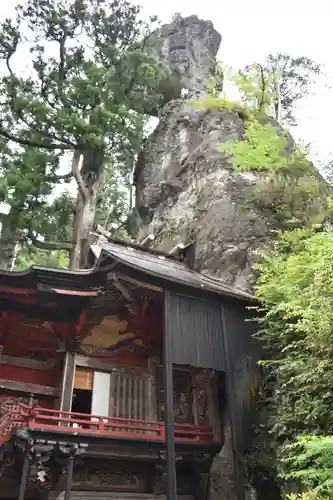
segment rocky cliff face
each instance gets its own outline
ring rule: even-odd
[[[183,101],[177,100],[167,104],[161,112],[159,125],[150,137],[140,156],[135,175],[137,207],[144,224],[143,232],[151,231],[155,236],[157,245],[164,250],[169,250],[177,244],[195,239],[197,246],[197,264],[202,272],[220,277],[228,283],[249,290],[252,277],[251,267],[255,250],[265,241],[267,230],[265,223],[257,218],[242,206],[245,190],[256,180],[251,174],[234,174],[226,157],[219,149],[220,144],[229,141],[235,141],[241,138],[244,130],[244,123],[237,113],[227,110],[198,111]]]
[[[240,139],[244,131],[243,121],[237,113],[226,109],[206,111],[199,111],[182,98],[169,101],[159,113],[159,124],[148,140],[140,156],[135,174],[137,208],[143,222],[142,233],[149,231],[155,235],[157,246],[168,251],[178,243],[197,240],[197,264],[202,272],[220,277],[228,283],[246,289],[250,289],[252,276],[251,268],[254,252],[265,240],[267,229],[264,223],[242,208],[243,191],[255,180],[250,174],[234,175],[224,154],[219,151],[219,144]],[[210,22],[201,20],[196,16],[185,18],[176,16],[172,23],[164,26],[148,39],[149,50],[157,55],[170,70],[174,79],[175,89],[186,88],[192,96],[202,97],[205,92],[205,84],[216,63],[215,58],[221,42],[221,37]]]
[[[205,96],[205,84],[216,63],[215,57],[219,48],[221,37],[210,22],[201,20],[195,15],[184,19],[177,15],[171,24],[163,26],[148,39],[147,46],[170,70],[176,98],[170,99],[159,112],[159,124],[147,141],[139,157],[135,173],[136,198],[137,208],[142,221],[141,237],[149,232],[154,234],[156,246],[167,251],[179,243],[186,243],[195,240],[197,248],[197,266],[201,272],[219,277],[230,285],[250,291],[253,278],[253,265],[258,249],[263,247],[271,237],[271,225],[260,209],[251,207],[245,202],[250,189],[263,190],[263,177],[249,173],[235,173],[231,167],[228,158],[221,152],[220,144],[238,140],[244,135],[244,121],[238,113],[228,109],[198,110],[189,98],[179,98],[179,88],[186,88],[191,96],[199,100]],[[294,143],[291,137],[287,148],[293,147]],[[270,211],[269,199],[265,211]]]

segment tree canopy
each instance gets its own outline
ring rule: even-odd
[[[53,165],[44,166],[45,173],[39,169],[39,177],[35,186],[47,185],[51,181],[55,184],[73,176],[77,183],[78,197],[72,217],[71,254],[71,264],[75,267],[83,265],[96,212],[96,205],[105,165],[110,164],[125,176],[133,167],[129,160],[134,158],[140,146],[145,118],[160,102],[159,85],[166,73],[159,63],[143,50],[144,41],[149,32],[149,25],[140,19],[140,7],[124,0],[115,0],[109,3],[99,0],[29,0],[17,7],[15,18],[5,20],[0,28],[0,56],[6,64],[7,74],[0,79],[1,96],[0,135],[3,139],[4,147],[16,150],[23,172],[26,152],[52,158]],[[57,175],[56,163],[64,151],[71,155],[66,176]],[[29,58],[26,72],[15,70],[15,57],[29,47]],[[26,192],[33,191],[33,180],[25,176]],[[4,184],[8,184],[10,173],[4,164]],[[33,219],[29,224],[39,234],[40,227]]]

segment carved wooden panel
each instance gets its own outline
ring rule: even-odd
[[[145,492],[146,480],[144,471],[136,470],[131,467],[127,467],[125,462],[123,465],[107,461],[84,460],[83,464],[77,464],[74,471],[72,488],[76,490],[80,489],[85,490],[104,491]]]
[[[173,398],[174,422],[181,424],[195,424],[193,406],[192,376],[191,371],[174,369],[173,372]],[[156,371],[157,387],[158,413],[158,420],[164,420],[164,368],[159,366]]]
[[[210,404],[212,404],[211,399],[211,391],[209,374],[205,371],[201,372],[198,372],[193,375],[193,385],[195,398],[196,408],[196,413],[197,421],[198,425],[208,425],[213,423],[210,421],[209,408]]]

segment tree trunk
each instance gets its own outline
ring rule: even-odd
[[[98,193],[102,178],[104,162],[104,151],[96,149],[84,152],[82,168],[80,172],[73,173],[78,183],[78,193],[73,225],[73,240],[74,244],[73,248],[70,252],[70,268],[77,269],[85,267],[91,242],[91,233],[93,229],[96,210],[97,199]],[[73,162],[78,162],[78,158],[74,154]]]
[[[275,75],[274,84],[275,95],[274,102],[274,106],[275,118],[278,123],[281,123],[281,101],[280,84],[280,80],[278,75]]]
[[[22,210],[17,207],[11,209],[8,215],[3,217],[0,238],[0,269],[11,270],[15,259],[17,245],[19,241],[20,237],[18,229],[19,221]]]

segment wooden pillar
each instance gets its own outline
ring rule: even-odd
[[[166,486],[167,500],[176,500],[177,496],[176,473],[175,447],[174,430],[173,394],[173,376],[172,353],[171,338],[169,330],[169,324],[168,320],[169,316],[173,312],[168,309],[167,291],[165,291],[164,310],[163,341],[164,382],[164,415],[165,435],[166,457]]]
[[[68,460],[67,472],[66,481],[66,487],[65,491],[64,500],[70,500],[71,496],[71,491],[73,478],[74,462],[74,454],[70,453]]]
[[[229,335],[232,335],[232,331],[229,331],[228,324],[226,317],[224,306],[222,304],[221,309],[221,318],[223,334],[223,339],[225,356],[226,376],[227,400],[227,410],[229,413],[231,432],[232,445],[233,451],[235,492],[236,490],[237,500],[245,500],[244,479],[242,472],[242,467],[240,463],[237,429],[237,422],[238,420],[234,400],[237,394],[237,384],[234,377],[233,364],[231,359],[231,355],[229,347]]]
[[[29,451],[26,451],[24,458],[23,466],[21,476],[19,493],[18,500],[24,500],[26,487],[28,479],[28,475],[30,462],[30,455]]]
[[[75,354],[68,352],[65,353],[64,362],[62,376],[61,390],[60,395],[59,409],[65,411],[71,411],[74,381],[75,371]]]

